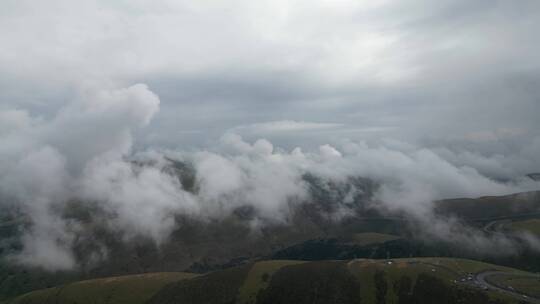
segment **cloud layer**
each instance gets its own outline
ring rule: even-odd
[[[70,254],[71,237],[67,223],[61,220],[60,215],[55,213],[55,205],[60,205],[72,198],[86,178],[86,170],[90,176],[101,161],[112,164],[130,152],[132,141],[132,131],[148,124],[149,120],[159,109],[159,98],[144,85],[139,84],[124,89],[112,90],[102,90],[83,95],[78,99],[60,109],[52,119],[46,120],[32,117],[22,110],[14,110],[2,112],[2,116],[7,117],[5,121],[10,124],[4,130],[0,152],[0,191],[4,203],[16,204],[29,216],[34,225],[23,238],[24,251],[21,258],[25,261],[42,263],[52,268],[71,268],[75,263]],[[111,182],[114,177],[109,177],[103,173],[102,177]],[[99,192],[96,197],[107,194]]]
[[[252,1],[239,0],[223,4],[205,1],[194,3],[190,1],[117,2],[88,1],[83,4],[62,0],[43,3],[29,1],[4,1],[0,21],[0,42],[3,46],[0,56],[0,109],[24,108],[37,116],[51,116],[83,90],[107,87],[125,87],[137,82],[146,83],[160,96],[162,110],[145,131],[136,134],[138,146],[203,147],[222,136],[223,131],[240,126],[288,121],[291,132],[268,135],[269,139],[289,148],[299,144],[314,145],[343,138],[355,140],[389,137],[416,143],[452,141],[452,145],[478,144],[477,150],[485,155],[512,152],[539,136],[540,125],[536,116],[540,111],[538,100],[539,39],[534,31],[538,26],[539,2],[531,0],[516,2],[496,1],[437,1],[414,0],[405,2],[379,1],[375,5],[369,1]],[[328,132],[298,134],[290,125],[293,121],[313,124],[332,123],[343,125]],[[248,139],[256,140],[257,134],[251,134]]]
[[[380,187],[372,201],[373,207],[383,212],[400,212],[425,225],[437,227],[435,235],[451,239],[448,222],[437,220],[433,214],[431,201],[445,198],[503,194],[538,189],[539,183],[523,176],[506,182],[496,181],[475,168],[486,171],[493,164],[504,164],[471,152],[463,155],[446,150],[432,150],[393,140],[387,140],[375,143],[343,141],[338,148],[325,143],[316,149],[304,152],[300,146],[289,151],[275,146],[266,139],[259,139],[252,143],[245,141],[240,135],[228,132],[209,148],[195,151],[163,150],[132,151],[134,133],[147,125],[159,110],[160,99],[144,85],[138,84],[125,88],[86,92],[61,109],[50,119],[36,118],[21,110],[4,111],[0,114],[6,118],[0,160],[0,192],[5,204],[17,206],[31,223],[22,236],[23,251],[14,258],[20,262],[52,269],[71,269],[77,262],[72,252],[75,237],[82,227],[80,222],[65,219],[62,214],[67,202],[74,200],[97,205],[104,210],[106,225],[119,232],[128,240],[138,236],[148,237],[160,243],[165,241],[176,226],[175,216],[181,215],[203,220],[225,218],[239,208],[252,207],[251,227],[269,224],[287,224],[299,204],[309,203],[312,199],[304,175],[309,174],[328,181],[347,183],[349,177],[366,177],[378,183]],[[185,188],[180,179],[170,171],[171,159],[193,166],[196,191]],[[286,122],[259,124],[268,130],[325,128],[329,125]],[[337,219],[347,214],[347,198],[330,202],[337,212],[328,216]],[[484,239],[472,232],[471,238]]]
[[[537,189],[539,184],[522,176],[540,170],[540,90],[540,41],[534,31],[539,27],[539,1],[506,2],[502,1],[376,1],[233,1],[226,4],[209,1],[93,1],[79,2],[56,0],[45,3],[7,0],[0,4],[0,195],[2,203],[18,206],[33,224],[23,235],[23,252],[16,259],[56,269],[71,268],[77,263],[70,249],[81,223],[64,220],[59,211],[65,202],[76,199],[101,205],[112,218],[109,224],[128,238],[141,235],[163,243],[174,228],[177,213],[204,219],[227,216],[237,207],[250,206],[256,211],[252,226],[287,222],[295,205],[310,199],[303,176],[307,172],[329,180],[344,181],[351,176],[367,177],[382,184],[375,196],[382,210],[400,210],[415,218],[430,217],[432,199],[494,195]],[[168,158],[183,161],[194,166],[198,192],[188,191],[168,169]],[[450,234],[448,227],[427,221],[443,234]]]

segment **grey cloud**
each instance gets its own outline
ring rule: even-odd
[[[54,268],[72,267],[76,262],[69,251],[74,225],[60,220],[52,207],[73,197],[99,201],[117,218],[113,225],[130,236],[142,234],[162,242],[175,225],[171,214],[178,213],[204,218],[225,214],[241,204],[253,205],[263,221],[287,222],[291,204],[307,197],[300,176],[308,171],[329,179],[341,180],[351,175],[368,177],[384,183],[377,196],[387,210],[405,210],[413,216],[429,215],[431,200],[459,196],[496,195],[539,188],[537,183],[519,177],[540,170],[539,40],[536,34],[540,4],[536,1],[377,1],[299,1],[234,1],[227,4],[189,1],[119,2],[90,1],[83,3],[59,0],[40,3],[29,1],[4,1],[0,6],[0,138],[0,186],[2,198],[20,202],[37,225],[25,235],[27,240],[22,260],[41,262]],[[163,156],[161,150],[195,164],[201,189],[199,196],[186,192],[175,179],[163,172]],[[156,166],[134,168],[129,159],[145,154]],[[446,226],[440,226],[440,235],[451,233]],[[64,265],[52,256],[63,256]]]
[[[2,38],[6,51],[0,60],[3,71],[1,101],[6,104],[32,106],[31,112],[53,113],[80,88],[106,83],[119,87],[134,82],[147,82],[161,98],[163,109],[146,132],[137,133],[140,145],[205,145],[204,136],[193,136],[177,130],[200,130],[216,140],[225,129],[241,125],[283,120],[308,121],[328,121],[347,124],[353,128],[396,127],[389,135],[408,141],[461,136],[473,132],[489,132],[498,128],[520,128],[538,136],[538,124],[534,114],[538,112],[538,40],[532,31],[537,23],[538,2],[532,1],[509,2],[503,1],[439,1],[435,4],[428,1],[382,2],[375,4],[351,1],[330,4],[325,2],[265,2],[254,5],[246,1],[235,1],[227,8],[220,4],[159,1],[151,4],[137,3],[124,4],[89,2],[83,6],[63,1],[54,1],[46,5],[24,2],[5,4]],[[334,137],[322,134],[319,138],[305,137],[298,140],[312,143]],[[360,134],[339,135],[354,139],[367,139],[372,135]]]
[[[120,159],[130,151],[132,139],[131,130],[146,125],[159,108],[159,99],[143,85],[137,85],[117,90],[98,90],[89,95],[84,94],[77,100],[62,108],[51,120],[33,119],[24,111],[13,111],[1,112],[3,116],[12,118],[7,121],[12,127],[3,129],[8,133],[3,134],[2,139],[3,144],[0,150],[0,168],[2,172],[0,179],[0,186],[3,203],[17,204],[24,214],[28,216],[33,224],[23,238],[24,250],[18,259],[24,262],[41,265],[52,268],[71,268],[75,263],[71,250],[72,234],[68,223],[61,219],[56,207],[77,196],[79,184],[85,178],[80,176],[101,159],[113,163]],[[107,195],[105,189],[95,195]]]

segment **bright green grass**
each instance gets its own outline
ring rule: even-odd
[[[62,286],[31,292],[16,298],[11,303],[21,304],[40,303],[68,303],[87,304],[102,303],[133,304],[144,303],[161,288],[169,283],[196,276],[196,274],[172,272],[170,273],[154,273],[114,277],[76,282]]]
[[[239,291],[238,299],[240,304],[254,303],[256,302],[256,298],[259,291],[265,289],[269,284],[271,276],[278,270],[285,266],[303,263],[303,261],[274,260],[276,261],[264,261],[255,263],[251,268],[242,286]]]

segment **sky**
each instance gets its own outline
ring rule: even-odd
[[[102,202],[117,216],[113,226],[130,234],[143,234],[161,242],[176,225],[170,214],[181,213],[204,218],[229,214],[239,204],[254,205],[262,221],[287,222],[289,201],[305,199],[307,192],[300,176],[309,171],[327,179],[344,180],[349,176],[364,176],[383,184],[377,195],[386,209],[403,210],[420,218],[430,213],[428,203],[435,199],[495,195],[540,189],[540,184],[524,177],[528,173],[540,172],[540,65],[540,1],[453,0],[369,1],[326,0],[310,1],[166,1],[86,1],[56,0],[48,1],[0,0],[0,200],[18,204],[35,224],[24,236],[24,253],[17,259],[55,269],[75,266],[70,250],[77,228],[57,214],[57,204],[73,198]],[[194,164],[201,188],[197,196],[183,190],[179,182],[163,171],[165,156]],[[153,160],[155,167],[134,169],[131,159]]]
[[[226,1],[50,1],[46,2],[3,0],[0,18],[0,109],[23,109],[37,117],[50,118],[63,106],[87,91],[122,88],[139,83],[146,84],[160,99],[160,109],[148,127],[137,133],[137,146],[162,146],[185,149],[207,146],[230,129],[250,138],[265,137],[292,149],[297,145],[317,145],[339,139],[361,140],[387,137],[433,145],[448,141],[493,146],[495,142],[518,140],[522,144],[539,135],[539,39],[535,33],[540,5],[537,1],[386,1]]]

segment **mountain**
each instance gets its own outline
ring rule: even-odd
[[[520,303],[523,299],[534,301],[537,294],[529,292],[540,286],[537,275],[509,268],[468,260],[445,258],[412,258],[408,259],[382,260],[359,259],[342,261],[318,261],[314,262],[292,261],[263,261],[201,275],[193,275],[182,273],[161,273],[76,282],[56,288],[36,291],[18,297],[5,303],[23,304],[42,303],[72,304],[101,303],[119,304],[124,303],[141,303],[156,304],[181,303],[185,304],[196,303],[224,304],[237,303],[341,303],[417,303],[470,303],[483,304]],[[515,285],[512,280],[520,280]]]
[[[435,211],[441,215],[450,216],[456,216],[460,218],[473,221],[490,220],[496,218],[514,218],[540,215],[540,191],[532,191],[501,196],[488,196],[477,198],[462,198],[448,199],[435,202]]]
[[[482,236],[503,235],[513,242],[514,253],[507,256],[473,252],[466,246],[460,246],[443,239],[426,239],[418,234],[413,221],[399,213],[387,213],[375,208],[374,195],[379,186],[376,182],[365,178],[352,176],[340,181],[327,180],[312,174],[304,174],[303,179],[309,192],[309,199],[294,205],[287,223],[266,223],[253,229],[252,221],[256,215],[251,206],[241,206],[224,218],[203,220],[183,215],[175,215],[176,225],[169,238],[159,245],[149,238],[131,236],[127,242],[126,237],[109,225],[103,225],[103,219],[111,216],[96,203],[73,200],[63,205],[62,213],[65,220],[80,223],[72,248],[79,264],[79,268],[69,271],[49,272],[45,270],[12,263],[8,258],[21,250],[20,233],[32,222],[14,210],[5,210],[0,219],[0,300],[14,297],[33,290],[48,288],[82,280],[162,272],[218,273],[264,260],[348,260],[357,258],[376,259],[443,256],[480,260],[530,271],[540,271],[540,253],[521,237],[524,231],[536,231],[540,210],[540,191],[493,197],[449,199],[434,202],[435,214],[441,218],[456,217],[460,225],[468,225]],[[195,170],[190,164],[171,160],[163,169],[176,176],[184,188],[193,193],[199,191]],[[144,163],[134,163],[135,167],[149,165]],[[106,252],[96,259],[95,252]]]

